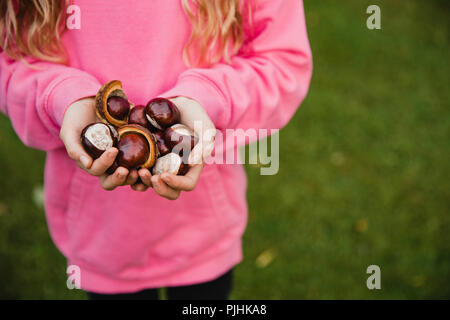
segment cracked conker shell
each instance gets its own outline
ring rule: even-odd
[[[97,116],[102,122],[111,124],[114,126],[119,127],[125,125],[127,122],[129,112],[131,105],[126,96],[124,91],[123,91],[121,82],[116,80],[112,80],[103,85],[98,92],[95,99],[96,111]]]
[[[118,129],[119,139],[117,146],[119,150],[117,161],[118,165],[128,169],[149,168],[153,166],[156,160],[158,153],[155,138],[148,129],[136,124],[123,125]]]
[[[183,157],[184,156],[188,156],[190,152],[198,142],[198,138],[191,129],[181,124],[176,124],[166,129],[164,133],[164,140],[171,151],[176,153]],[[173,149],[177,146],[176,150]]]
[[[94,160],[98,158],[108,149],[115,146],[117,142],[117,134],[113,128],[106,124],[99,122],[88,125],[84,128],[81,134],[81,142],[85,150]]]
[[[180,114],[178,109],[173,102],[167,99],[163,98],[155,98],[148,102],[146,106],[145,111],[147,119],[153,127],[159,130],[163,130],[179,122],[180,122]]]
[[[175,175],[185,175],[189,169],[189,165],[183,163],[182,158],[177,154],[173,153],[169,153],[166,155],[158,158],[154,167],[153,168],[152,173],[155,175],[159,175],[163,173],[171,173]]]

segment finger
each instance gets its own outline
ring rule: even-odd
[[[217,130],[212,123],[202,132],[202,140],[205,145],[210,144],[214,144],[215,139],[217,132]]]
[[[131,185],[131,188],[135,191],[141,192],[145,192],[148,188],[149,187],[141,183],[138,183],[136,184]]]
[[[206,124],[205,126],[206,126],[204,130],[203,130],[199,133],[201,138],[201,143],[198,148],[202,150],[198,152],[202,154],[201,155],[203,160],[209,157],[212,153],[214,148],[214,144],[217,131],[212,123],[211,124],[211,125]]]
[[[87,170],[86,171],[90,174],[95,176],[99,176],[104,174],[108,168],[112,165],[118,153],[118,149],[113,147],[107,150],[97,159],[93,162],[91,168]]]
[[[106,190],[113,190],[117,187],[123,185],[127,178],[128,174],[129,173],[127,169],[123,167],[120,167],[116,169],[116,170],[113,174],[109,175],[103,175],[99,177],[102,187]]]
[[[153,190],[154,188],[155,192],[161,196],[170,200],[175,200],[179,197],[180,193],[180,191],[172,189],[163,181],[161,179],[159,176],[152,176],[151,181],[152,179]]]
[[[142,183],[148,187],[152,187],[151,177],[153,177],[148,169],[140,169],[138,172],[140,178]]]
[[[190,153],[188,159],[188,164],[192,165],[201,164],[203,159],[203,142],[201,141],[199,141],[194,147]]]
[[[80,167],[85,170],[90,169],[92,165],[93,160],[84,150],[81,144],[80,139],[79,133],[75,130],[65,130],[61,133],[60,137],[64,144],[67,152],[70,158],[76,161]]]
[[[214,149],[214,141],[212,142],[207,141],[209,142],[203,142],[203,146],[202,153],[203,160],[204,160],[211,156]]]
[[[202,170],[204,165],[200,164],[201,165],[195,165],[191,166],[188,172],[183,176],[178,176],[173,174],[167,173],[163,173],[160,178],[170,187],[175,190],[192,191],[196,186]]]
[[[189,153],[188,163],[191,164],[200,164],[211,155],[214,148],[214,142],[198,142],[192,150],[190,154]]]
[[[137,181],[139,177],[138,172],[136,170],[132,170],[129,173],[125,182],[124,185],[131,185],[136,184]]]

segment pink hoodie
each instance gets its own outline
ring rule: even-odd
[[[302,0],[256,0],[253,15],[253,32],[231,64],[218,63],[209,68],[187,68],[182,61],[182,51],[190,33],[190,24],[179,0],[151,1],[107,1],[73,0],[81,10],[81,28],[67,31],[62,38],[70,57],[70,67],[30,59],[35,68],[29,68],[24,63],[13,61],[0,51],[0,110],[7,115],[21,140],[28,146],[47,151],[45,171],[45,200],[47,220],[52,239],[71,264],[81,268],[81,287],[85,290],[104,293],[130,292],[153,287],[184,285],[208,281],[226,272],[242,259],[241,238],[247,222],[246,179],[242,165],[206,165],[195,191],[182,193],[177,201],[165,200],[150,190],[144,193],[136,192],[127,186],[104,192],[97,179],[78,168],[75,162],[68,157],[58,136],[64,112],[71,103],[82,97],[95,95],[102,83],[114,79],[121,80],[129,99],[137,104],[144,104],[152,97],[183,95],[199,101],[218,129],[235,128],[280,128],[288,122],[307,93],[312,71],[312,59],[306,31]]]

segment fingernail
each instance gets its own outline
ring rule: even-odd
[[[89,160],[86,156],[82,155],[80,158],[80,161],[84,167],[87,167],[89,164]]]
[[[170,182],[171,178],[168,174],[165,173],[161,175],[161,177],[164,181],[169,182]]]
[[[113,150],[111,152],[110,150],[108,156],[111,158],[115,158],[116,154]]]
[[[143,176],[147,176],[149,172],[147,169],[140,169],[138,172],[139,175]]]

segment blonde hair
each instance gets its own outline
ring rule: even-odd
[[[183,52],[183,58],[188,65],[207,65],[217,62],[223,58],[226,62],[230,62],[230,56],[237,53],[242,45],[244,40],[243,23],[243,17],[239,5],[240,0],[182,0],[183,6],[192,24],[192,30],[190,38]]]
[[[28,56],[47,61],[62,63],[66,61],[66,55],[60,37],[64,29],[65,7],[66,1],[38,0],[2,0],[0,4],[0,24],[1,48],[10,58],[18,60]]]
[[[67,62],[67,56],[61,42],[61,36],[65,29],[66,7],[68,0],[0,0],[0,48],[10,57],[17,60],[27,57],[33,57],[41,60],[62,63]],[[183,52],[183,58],[186,64],[198,66],[207,65],[223,60],[229,62],[232,55],[237,53],[244,42],[243,19],[240,6],[240,0],[181,0],[184,9],[192,25],[192,32]]]

